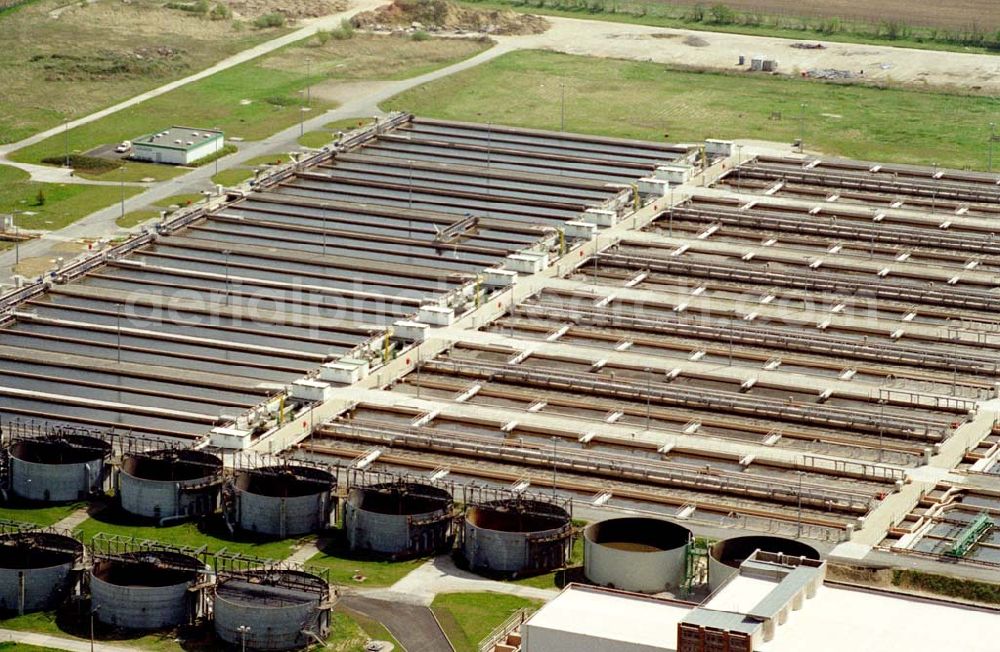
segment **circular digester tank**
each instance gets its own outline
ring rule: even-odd
[[[29,439],[16,440],[8,449],[10,457],[10,486],[15,495],[28,500],[51,502],[66,502],[79,500],[101,490],[105,474],[106,461],[111,451],[110,444],[100,439],[85,435],[61,434]]]
[[[567,510],[557,504],[532,499],[515,498],[491,501],[469,507],[466,512],[462,536],[462,552],[471,570],[484,573],[513,576],[545,572],[565,565],[570,554],[572,533],[571,518]]]
[[[198,516],[214,512],[218,506],[223,466],[222,460],[215,455],[202,451],[187,449],[166,449],[131,455],[124,458],[118,478],[119,491],[122,508],[129,513],[148,518],[161,519],[183,516]]]
[[[344,507],[344,530],[351,551],[377,554],[397,558],[437,554],[447,549],[451,538],[453,498],[447,490],[428,484],[409,482],[391,482],[351,488]]]
[[[214,618],[215,631],[221,640],[238,647],[245,645],[245,649],[274,651],[300,649],[311,643],[324,640],[329,633],[331,607],[330,588],[326,581],[309,573],[292,570],[260,570],[221,579],[215,587]],[[240,627],[249,627],[244,632]]]
[[[336,477],[330,472],[323,469],[298,465],[265,466],[239,473],[234,483],[235,495],[236,523],[243,530],[282,538],[310,533],[329,527],[332,513],[336,505]]]
[[[685,579],[688,548],[693,537],[691,531],[679,525],[660,519],[636,517],[612,519],[591,524],[584,529],[584,572],[587,579],[596,584],[634,592],[655,593],[677,588]]]
[[[50,532],[33,532],[29,531],[0,535],[0,610],[26,612],[53,609],[60,605],[76,584],[78,577],[74,569],[83,556],[84,545],[72,537]]]
[[[710,590],[716,591],[728,578],[737,573],[741,564],[758,550],[766,552],[783,554],[789,557],[817,560],[821,559],[820,553],[813,547],[794,539],[779,537],[750,535],[722,540],[712,545],[709,551],[708,568]]]
[[[200,585],[208,570],[206,566],[195,557],[171,551],[144,551],[125,553],[116,557],[97,561],[92,568],[90,578],[92,603],[97,619],[106,624],[127,629],[150,630],[172,627],[191,622],[200,613],[203,601],[194,587]]]

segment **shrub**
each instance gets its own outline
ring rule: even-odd
[[[411,36],[412,41],[426,41],[431,38],[430,34],[422,30],[417,30]]]
[[[211,20],[225,20],[231,18],[232,14],[230,8],[226,5],[218,3],[212,9],[209,15]]]
[[[102,174],[118,168],[122,165],[121,161],[87,156],[76,154],[69,155],[69,166],[77,170],[94,174]],[[45,164],[61,166],[66,164],[66,156],[45,157],[41,162]]]
[[[330,31],[329,36],[336,40],[348,40],[354,37],[355,33],[355,27],[347,20],[345,19],[341,21],[340,26]]]
[[[40,188],[36,196],[35,202],[34,206],[43,206],[46,201],[44,191]]]
[[[318,30],[315,35],[316,40],[316,44],[321,47],[325,45],[331,38],[331,32],[328,30]]]
[[[736,19],[736,15],[734,11],[724,4],[717,4],[712,6],[709,11],[711,18],[711,23],[719,25],[726,25],[734,23]]]
[[[261,29],[281,27],[285,25],[285,17],[282,13],[275,12],[259,16],[254,22],[255,27]]]

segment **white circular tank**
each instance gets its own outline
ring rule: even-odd
[[[633,517],[607,520],[590,524],[584,531],[584,572],[587,579],[595,584],[630,591],[653,594],[677,588],[685,581],[686,557],[692,534],[687,528],[661,519]]]
[[[712,545],[709,552],[708,566],[709,574],[709,587],[712,592],[718,589],[726,580],[737,572],[741,564],[758,550],[774,553],[779,553],[796,558],[803,557],[815,560],[820,560],[820,554],[815,548],[794,539],[779,537],[750,535],[722,540]]]

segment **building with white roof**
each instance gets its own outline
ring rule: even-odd
[[[995,652],[998,648],[999,611],[872,589],[825,583],[826,562],[787,557],[759,551],[742,565],[739,571],[701,605],[602,588],[572,584],[520,625],[520,636],[497,637],[496,652],[719,652],[830,652],[882,650],[897,652],[939,652],[946,649],[967,652]]]
[[[173,126],[168,129],[141,137],[133,141],[132,158],[137,160],[183,165],[189,164],[216,153],[224,147],[224,135],[221,131],[178,126]]]

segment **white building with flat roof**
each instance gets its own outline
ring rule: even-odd
[[[132,142],[132,159],[157,163],[184,165],[192,163],[218,152],[224,147],[224,135],[222,131],[175,126],[162,131],[140,137]]]
[[[866,652],[873,649],[897,652],[940,652],[953,649],[965,652],[995,652],[1000,649],[1000,610],[970,606],[887,591],[825,583],[825,562],[757,552],[721,587],[700,605],[602,588],[572,584],[520,624],[520,635],[514,635],[495,647],[496,652],[716,652]]]

